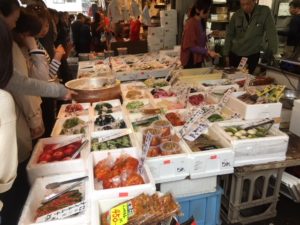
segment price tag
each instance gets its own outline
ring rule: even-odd
[[[220,108],[224,107],[227,102],[228,102],[231,95],[235,90],[234,88],[229,88],[231,89],[228,89],[218,104]]]
[[[142,169],[146,158],[149,150],[150,148],[150,146],[153,136],[149,131],[146,135],[145,141],[143,145],[142,150],[141,162],[139,166],[139,170],[141,174],[142,170]]]
[[[114,134],[110,133],[108,134],[98,138],[98,142],[103,142],[119,138],[120,137],[131,134],[133,132],[129,129],[125,129],[127,130],[123,129],[125,130],[119,131],[116,133],[112,133]]]
[[[195,141],[201,134],[207,130],[209,126],[208,125],[207,123],[203,122],[204,123],[199,123],[197,128],[190,133],[188,135],[184,136],[184,140],[185,139],[192,142],[193,141]]]
[[[37,218],[36,222],[38,223],[43,222],[47,222],[55,220],[61,220],[79,213],[84,212],[87,206],[87,202],[85,201],[83,201],[78,203],[64,208],[53,212],[51,213]]]
[[[242,57],[240,62],[237,68],[239,70],[243,70],[245,68],[248,58],[246,57]]]
[[[110,224],[113,225],[123,225],[128,223],[129,211],[128,213],[129,206],[128,208],[128,203],[124,203],[124,204],[119,205],[116,207],[111,209],[110,212]]]
[[[251,80],[251,76],[249,75],[248,74],[244,84],[244,90],[247,90],[250,84]]]
[[[202,123],[210,116],[214,113],[215,113],[216,109],[214,106],[210,106],[206,108],[201,108],[194,113],[191,117],[184,125],[179,131],[180,136],[183,137],[192,129],[192,127],[196,125],[198,128],[198,124],[200,126],[201,122]],[[201,119],[205,118],[204,119],[204,120]]]

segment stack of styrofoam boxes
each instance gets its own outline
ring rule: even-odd
[[[164,45],[164,29],[161,27],[149,27],[148,30],[148,35],[147,39],[148,43],[148,48],[149,52],[155,52],[160,50],[163,49]]]
[[[299,118],[300,112],[300,100],[295,100],[294,102],[294,106],[292,110],[292,114],[290,124],[290,131],[298,136],[300,136],[300,122]]]
[[[164,40],[163,38],[164,49],[173,49],[176,44],[177,40],[177,11],[175,10],[166,10],[164,11],[160,11],[160,15],[161,27],[164,28]]]

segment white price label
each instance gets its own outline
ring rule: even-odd
[[[141,172],[144,162],[147,156],[148,152],[150,148],[150,146],[153,136],[149,131],[146,135],[146,137],[143,145],[142,150],[141,162],[139,168],[140,172]]]
[[[192,142],[193,141],[195,141],[201,134],[205,132],[208,128],[209,127],[207,123],[204,122],[199,124],[198,123],[198,127],[190,133],[188,135],[184,136],[184,140],[185,139]]]
[[[251,76],[249,75],[248,74],[244,84],[244,89],[247,90],[250,84],[251,80]]]
[[[197,128],[193,130],[195,131],[198,127],[198,125],[200,126],[201,124],[206,123],[207,123],[207,118],[216,112],[216,108],[214,106],[210,106],[207,108],[201,108],[194,113],[194,115],[192,115],[190,120],[187,121],[184,125],[179,131],[180,136],[183,137],[193,128],[191,127],[197,126]]]
[[[180,72],[178,71],[175,72],[174,73],[173,71],[172,76],[169,82],[172,86],[173,82],[174,84],[175,82],[178,78],[180,76]]]
[[[87,202],[85,201],[83,201],[78,203],[64,208],[53,212],[51,213],[37,218],[36,223],[45,222],[56,220],[60,220],[74,215],[79,213],[84,212],[87,206]]]
[[[111,134],[113,133],[111,133],[104,135],[103,136],[98,138],[98,142],[103,142],[111,140],[127,135],[131,134],[133,132],[129,129],[124,130],[120,131],[119,131],[115,133]]]
[[[242,57],[237,69],[239,70],[243,70],[245,67],[248,60],[248,58],[244,57]]]
[[[234,88],[229,88],[231,89],[228,89],[220,101],[218,105],[222,108],[223,107],[224,107],[227,102],[228,102],[230,97],[235,90]]]

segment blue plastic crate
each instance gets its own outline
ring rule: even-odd
[[[182,223],[189,219],[193,215],[196,221],[197,225],[221,225],[220,215],[221,197],[223,192],[222,188],[218,187],[216,192],[198,195],[187,197],[178,198],[176,199],[179,203],[181,207],[181,210],[184,215],[178,218],[179,222]]]

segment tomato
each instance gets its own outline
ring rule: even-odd
[[[65,156],[63,152],[64,151],[58,150],[56,151],[52,154],[53,158],[53,159],[58,161],[63,159]]]
[[[51,162],[53,159],[51,154],[46,153],[42,153],[39,158],[38,161],[38,163],[45,162]]]
[[[71,147],[67,147],[63,149],[63,152],[65,156],[71,156],[75,153],[76,149],[76,148]]]
[[[43,150],[46,151],[52,150],[56,148],[54,147],[58,144],[46,144],[45,146],[44,144]]]
[[[128,186],[135,185],[144,184],[144,180],[143,179],[139,174],[135,173],[131,174],[127,179],[127,180],[122,183],[122,186]]]

